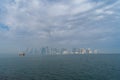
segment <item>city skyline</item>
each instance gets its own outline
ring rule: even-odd
[[[98,49],[103,53],[120,53],[120,45],[119,40],[120,42],[120,35],[119,37],[120,31],[120,9],[119,4],[120,6],[120,0],[68,0],[1,0],[0,3],[0,53],[16,53],[18,52],[17,48],[24,48],[28,47],[28,48],[32,47],[37,48],[44,46],[60,47],[60,48],[64,47],[69,48],[75,48],[73,47],[80,48],[87,48]]]
[[[84,48],[70,48],[72,49],[64,48],[54,48],[46,46],[46,47],[37,48],[33,48],[19,49],[18,53],[19,51],[19,54],[24,54],[29,56],[30,55],[63,55],[76,54],[100,54],[98,53],[102,54],[101,53],[98,49]]]

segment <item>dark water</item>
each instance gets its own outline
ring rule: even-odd
[[[29,56],[21,57],[15,56],[17,57],[0,57],[0,80],[120,80],[120,55],[114,55],[110,54],[112,55],[75,55],[57,56],[47,56],[35,57]]]

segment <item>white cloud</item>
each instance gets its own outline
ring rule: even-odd
[[[72,9],[71,13],[73,14],[77,14],[88,11],[94,8],[95,5],[92,3],[86,3],[82,4]]]
[[[101,9],[97,9],[96,12],[96,14],[104,14],[109,15],[114,14],[114,11],[110,10]]]
[[[105,16],[103,15],[98,15],[100,16],[96,16],[94,19],[96,20],[100,20],[105,18]]]
[[[81,4],[89,1],[87,0],[72,0],[72,3],[76,5],[77,4]]]
[[[5,35],[11,39],[20,40],[25,40],[27,44],[27,42],[32,43],[33,41],[33,45],[35,43],[38,45],[37,43],[43,44],[52,43],[64,43],[72,41],[76,44],[78,43],[79,45],[79,42],[88,43],[92,42],[93,39],[96,39],[96,37],[92,38],[92,40],[85,40],[89,38],[91,39],[91,36],[98,34],[98,35],[103,34],[101,28],[101,33],[97,33],[98,30],[99,32],[99,28],[97,28],[97,26],[94,25],[96,22],[105,18],[105,15],[110,15],[116,13],[110,8],[112,8],[116,5],[110,5],[103,8],[102,6],[101,8],[102,3],[97,3],[87,0],[71,0],[66,3],[61,1],[57,2],[57,1],[53,3],[46,0],[47,1],[41,0],[13,0],[15,1],[5,5],[7,13],[6,14],[2,20],[3,23],[9,26],[10,30]],[[95,32],[93,28],[95,26],[96,28],[96,30]],[[52,41],[53,39],[54,37],[54,41]],[[99,37],[100,39],[102,38],[100,37]]]
[[[73,9],[71,4],[56,3],[54,4],[45,4],[47,3],[40,1],[42,0],[30,0],[28,3],[28,0],[15,0],[15,2],[11,4],[6,5],[7,11],[7,15],[5,16],[4,23],[8,25],[9,27],[10,25],[10,30],[23,29],[21,28],[26,29],[27,27],[27,30],[34,31],[35,29],[35,32],[43,29],[49,28],[50,26],[54,26],[54,23],[63,25],[63,22],[59,21],[59,19],[65,18],[60,16],[69,16],[70,18],[70,14],[74,15],[79,13],[87,11],[93,8],[93,4],[92,2],[79,1],[80,4],[81,2],[81,5],[77,6],[76,5]],[[74,3],[74,4],[78,4],[76,3]],[[78,2],[78,1],[76,0],[75,2],[77,1]]]
[[[106,11],[105,13],[110,15],[115,13],[113,12],[115,11]]]
[[[48,8],[48,15],[52,16],[53,17],[58,16],[67,15],[68,14],[69,6],[68,5],[60,4],[55,4],[51,6]]]
[[[111,15],[115,13],[114,9],[119,7],[117,7],[120,3],[120,1],[117,1],[112,4],[107,5],[103,7],[101,7],[95,10],[96,15],[97,14],[100,14]]]

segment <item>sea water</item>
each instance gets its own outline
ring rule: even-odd
[[[0,80],[120,80],[120,54],[99,54],[95,55],[69,55],[43,56],[27,56],[27,55],[23,57],[15,56],[5,57],[0,57]]]

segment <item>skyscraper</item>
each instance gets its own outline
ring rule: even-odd
[[[85,54],[86,52],[86,51],[83,47],[80,52],[82,53],[80,54]]]

